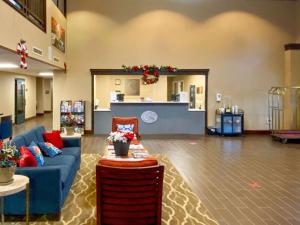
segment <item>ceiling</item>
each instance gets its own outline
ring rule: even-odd
[[[28,75],[35,76],[40,76],[39,73],[42,72],[48,72],[56,70],[60,69],[59,68],[37,60],[31,58],[27,58],[28,68],[27,70],[19,68],[13,69],[4,69],[0,68],[0,71],[5,71],[13,73]],[[0,64],[3,63],[10,63],[14,64],[19,65],[20,60],[20,56],[13,52],[12,51],[1,48],[0,49]]]

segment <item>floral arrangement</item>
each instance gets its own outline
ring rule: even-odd
[[[0,141],[0,168],[4,168],[16,166],[17,163],[16,162],[21,159],[21,155],[19,151],[17,149],[15,145],[11,144],[11,142],[3,143],[3,141]]]
[[[142,78],[143,82],[145,85],[157,83],[159,80],[159,72],[166,72],[173,73],[177,71],[177,68],[170,66],[161,66],[159,67],[155,65],[145,65],[135,66],[131,67],[123,65],[122,67],[125,71],[134,72],[141,72],[142,74]]]
[[[70,113],[69,113],[65,116],[64,120],[63,125],[64,123],[64,126],[68,127],[72,127],[76,125],[77,123],[76,124],[76,120],[75,116]]]
[[[134,139],[135,135],[133,132],[115,131],[117,132],[111,132],[108,138],[107,139],[108,141],[115,142],[121,142],[126,143],[132,141]]]

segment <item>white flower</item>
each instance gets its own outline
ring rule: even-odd
[[[111,132],[108,138],[107,139],[112,142],[121,142],[125,143],[127,142],[127,138],[125,136],[124,138],[124,133],[122,132],[118,132],[119,131],[115,132]]]

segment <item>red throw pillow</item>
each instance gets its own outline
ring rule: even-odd
[[[60,149],[62,149],[64,146],[63,141],[60,135],[60,132],[58,131],[53,131],[50,133],[46,133],[48,132],[43,133],[44,140],[45,142],[49,142],[55,146],[56,147]]]
[[[37,167],[37,162],[35,158],[31,152],[24,146],[23,145],[20,149],[20,153],[22,156],[22,157],[18,162],[19,167]]]

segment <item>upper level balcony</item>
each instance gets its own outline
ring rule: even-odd
[[[67,24],[65,16],[66,9],[65,0],[0,0],[0,13],[1,29],[0,33],[1,37],[0,42],[0,48],[12,51],[12,52],[16,51],[17,44],[21,39],[26,40],[26,44],[29,51],[29,57],[54,66],[58,68],[63,69],[66,62],[66,34]]]

